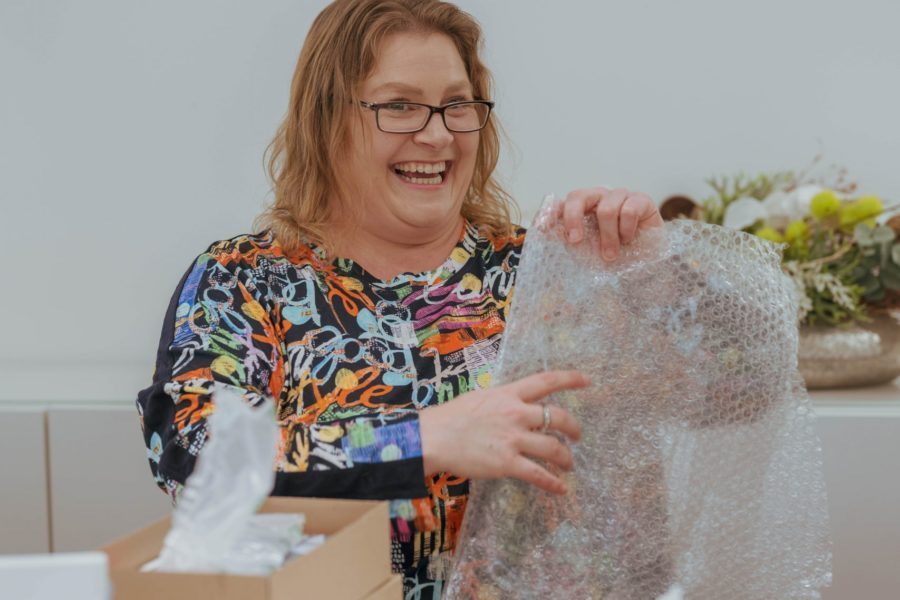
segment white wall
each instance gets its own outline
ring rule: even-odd
[[[160,324],[169,295],[189,261],[212,241],[245,232],[268,195],[261,156],[286,106],[289,81],[303,37],[323,0],[144,2],[133,0],[1,0],[0,11],[0,227],[3,245],[0,352],[1,397],[128,399],[149,380]],[[895,43],[900,4],[893,0],[760,0],[745,3],[714,0],[599,2],[565,0],[465,0],[458,3],[481,20],[487,35],[487,58],[498,81],[498,112],[512,139],[502,172],[529,217],[544,193],[604,182],[648,191],[658,199],[679,191],[702,196],[707,175],[804,166],[819,150],[849,168],[866,189],[900,201],[900,115],[900,44]]]

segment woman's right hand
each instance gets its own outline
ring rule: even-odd
[[[540,431],[544,421],[542,399],[555,392],[586,387],[591,382],[577,371],[549,371],[526,377],[512,383],[464,394],[444,404],[423,410],[420,414],[420,425],[423,457],[426,474],[445,472],[472,479],[491,479],[515,477],[552,493],[565,494],[567,489],[563,481],[532,459],[539,459],[565,470],[571,470],[573,463],[572,451],[556,437]],[[561,432],[574,442],[580,440],[581,428],[571,414],[559,407],[551,406],[550,430]]]

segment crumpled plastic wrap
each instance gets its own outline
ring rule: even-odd
[[[272,402],[268,400],[253,408],[235,391],[225,386],[217,386],[214,396],[216,409],[209,418],[210,436],[173,512],[172,527],[166,537],[159,558],[146,566],[145,570],[184,572],[225,572],[237,574],[266,574],[279,568],[293,549],[304,541],[303,533],[304,517],[299,514],[254,514],[270,492],[275,481],[273,465],[277,447],[278,431]]]
[[[600,260],[596,219],[588,219],[587,239],[574,248],[564,243],[562,226],[550,220],[548,202],[529,232],[519,269],[516,294],[494,377],[499,385],[545,369],[579,369],[592,379],[591,388],[558,394],[547,400],[570,410],[583,426],[583,440],[573,447],[575,471],[565,475],[570,492],[559,498],[513,478],[474,483],[446,599],[651,599],[663,596],[714,600],[820,598],[820,588],[830,583],[830,546],[821,452],[808,397],[797,369],[797,311],[790,281],[781,273],[779,247],[751,235],[693,221],[677,221],[643,234],[613,264]]]

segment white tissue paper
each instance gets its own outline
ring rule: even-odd
[[[304,515],[298,514],[255,513],[273,488],[274,481],[274,461],[278,439],[278,431],[272,401],[266,400],[256,408],[250,405],[234,389],[219,384],[214,394],[215,410],[209,418],[210,437],[199,456],[194,471],[188,479],[173,513],[172,524],[159,557],[145,566],[144,570],[183,572],[225,572],[235,574],[267,574],[279,568],[290,554],[306,547],[308,551],[322,541],[318,538],[311,540],[303,536]]]

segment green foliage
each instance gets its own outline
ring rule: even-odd
[[[864,224],[858,224],[854,231],[854,238],[862,256],[859,267],[855,272],[859,283],[865,287],[865,300],[872,303],[880,302],[885,299],[889,290],[900,291],[900,243],[895,232],[889,227],[882,225],[873,228]]]
[[[795,212],[789,216],[771,214],[780,202],[763,204],[770,213],[748,229],[767,239],[787,242],[783,255],[783,266],[801,294],[800,318],[802,322],[837,325],[854,320],[868,321],[867,311],[871,306],[900,307],[900,242],[897,238],[896,226],[876,225],[876,217],[899,210],[900,206],[885,207],[881,199],[873,195],[853,197],[857,184],[845,181],[846,171],[841,168],[830,181],[788,171],[752,176],[743,173],[706,180],[715,193],[703,201],[702,220],[721,226],[730,205],[742,198],[749,197],[763,202],[774,193],[791,194],[802,185],[816,185],[822,189],[811,201],[807,214],[801,218]]]
[[[900,290],[900,261],[894,260],[896,254],[900,258],[900,244],[894,231],[890,227],[859,224],[855,227],[852,237],[823,226],[811,238],[808,244],[788,248],[785,257],[791,256],[806,263],[814,272],[804,286],[806,294],[812,305],[806,316],[807,323],[821,322],[836,325],[852,320],[868,320],[866,307],[886,302],[891,291]],[[839,298],[834,285],[815,285],[824,278],[839,281],[845,294]]]

